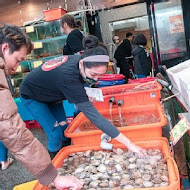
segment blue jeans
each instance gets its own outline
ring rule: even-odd
[[[0,161],[7,161],[8,156],[7,153],[8,155],[8,150],[0,140]]]
[[[147,76],[143,74],[139,75],[141,74],[135,74],[135,76],[137,79],[140,78],[146,78]]]
[[[48,137],[48,150],[51,152],[55,152],[61,149],[62,145],[62,141],[66,140],[68,139],[64,136],[64,132],[68,125],[66,124],[63,126],[60,125],[61,122],[66,121],[66,116],[62,101],[61,103],[45,103],[41,102],[31,99],[26,99],[22,97],[20,97],[21,101],[27,109],[37,122],[41,125],[45,132]]]

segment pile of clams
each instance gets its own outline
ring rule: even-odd
[[[154,188],[160,187],[164,187],[169,185],[167,165],[160,150],[158,149],[151,149],[147,150],[147,156],[144,158],[140,158],[137,154],[132,152],[128,150],[123,150],[118,148],[113,151],[95,151],[89,150],[85,152],[79,152],[70,154],[64,161],[62,167],[58,169],[60,175],[72,175],[78,178],[84,182],[83,190],[105,190],[124,189],[147,188],[153,187]]]

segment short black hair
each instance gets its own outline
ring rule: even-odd
[[[131,37],[129,36],[133,36],[133,34],[131,32],[127,32],[129,33],[126,33],[126,38]]]
[[[10,48],[10,53],[14,53],[14,52],[19,50],[22,46],[26,46],[27,50],[27,53],[31,53],[33,46],[31,41],[29,37],[24,33],[22,29],[17,26],[13,25],[11,25],[4,23],[0,23],[0,46],[5,43],[8,43]],[[0,49],[0,56],[2,56],[2,53]]]
[[[135,45],[139,45],[146,46],[147,44],[147,40],[145,36],[143,35],[145,34],[140,33],[136,35],[133,40],[133,44]]]

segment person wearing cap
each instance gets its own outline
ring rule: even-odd
[[[106,73],[108,65],[109,59],[107,48],[102,44],[98,40],[95,36],[90,35],[84,39],[83,43],[85,47],[85,50],[82,55],[74,55],[62,56],[49,61],[30,72],[23,81],[20,86],[20,93],[22,102],[32,115],[34,118],[41,125],[48,137],[48,149],[51,157],[53,158],[62,147],[63,142],[65,138],[64,131],[66,128],[66,119],[65,112],[61,101],[67,99],[70,103],[74,103],[95,126],[111,137],[122,143],[132,151],[144,155],[144,150],[134,144],[125,136],[111,123],[98,112],[91,103],[92,99],[88,97],[84,88],[84,84],[85,82],[91,85],[95,84],[102,75]]]

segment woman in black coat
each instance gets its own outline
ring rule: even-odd
[[[83,49],[82,41],[84,38],[83,34],[81,33],[79,29],[82,26],[81,21],[75,21],[75,20],[74,16],[67,14],[65,14],[61,19],[61,29],[64,34],[68,35],[66,42],[64,45],[63,50],[63,55],[73,55],[81,52]]]
[[[136,78],[144,78],[150,75],[151,68],[150,59],[148,54],[145,49],[146,43],[147,45],[147,40],[145,36],[144,35],[140,33],[134,37],[133,43],[134,47],[132,51],[132,55],[134,56],[134,70]]]

